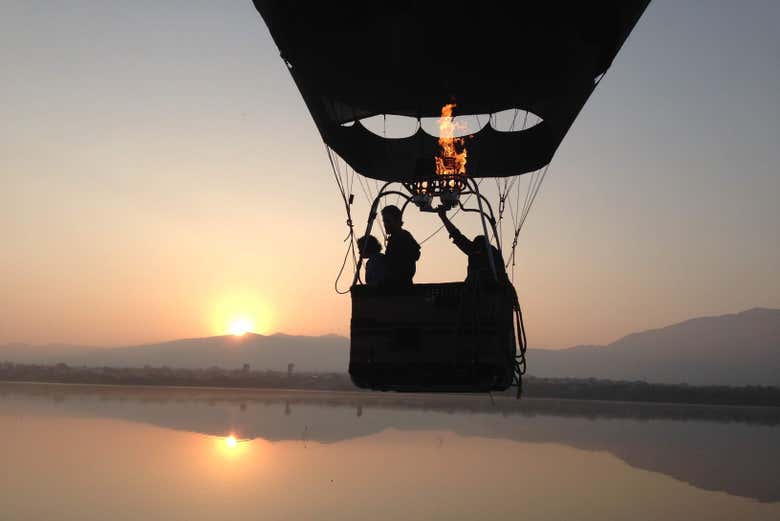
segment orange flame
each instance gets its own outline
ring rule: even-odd
[[[439,124],[440,136],[438,140],[441,149],[439,155],[435,158],[436,166],[436,174],[440,175],[465,174],[466,172],[467,152],[465,148],[465,140],[461,137],[453,137],[455,131],[465,129],[465,125],[454,122],[452,115],[452,111],[456,104],[451,103],[443,106],[441,110],[441,116],[439,119]]]

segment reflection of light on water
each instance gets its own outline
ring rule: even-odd
[[[224,438],[224,440],[226,445],[230,448],[236,448],[238,444],[236,437],[232,434]]]
[[[248,478],[249,474],[258,472],[261,462],[266,462],[269,454],[262,442],[250,437],[244,437],[244,433],[228,430],[216,436],[209,436],[207,450],[203,455],[204,461],[208,466],[208,475],[223,485],[235,484]]]
[[[250,450],[251,440],[241,438],[234,433],[231,433],[225,436],[215,438],[218,452],[224,456],[233,459],[245,455]]]

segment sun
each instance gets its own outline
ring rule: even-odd
[[[247,318],[242,317],[233,320],[230,324],[228,329],[229,333],[235,336],[242,336],[251,331],[252,331],[253,327],[252,321]]]
[[[211,300],[210,321],[212,325],[213,335],[234,335],[237,339],[248,334],[246,333],[268,334],[272,331],[273,319],[275,312],[269,301],[265,299],[259,291],[243,290],[242,291],[228,292],[221,296],[215,296]]]
[[[238,441],[235,436],[235,435],[231,434],[224,439],[226,445],[230,448],[234,448],[238,445]]]

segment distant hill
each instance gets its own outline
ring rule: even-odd
[[[239,337],[231,335],[179,340],[161,343],[117,348],[102,348],[54,345],[42,346],[29,346],[22,344],[12,344],[0,347],[0,359],[20,363],[40,363],[50,364],[62,362],[73,365],[124,367],[163,366],[186,368],[205,368],[216,366],[227,368],[239,368],[248,363],[252,369],[286,371],[289,363],[295,363],[295,371],[347,372],[350,342],[347,338],[335,335],[315,336],[297,336],[278,334],[267,336],[249,333]]]
[[[662,328],[631,334],[605,346],[579,346],[562,350],[530,350],[529,355],[529,373],[541,377],[565,377],[639,380],[662,383],[688,383],[698,385],[780,385],[780,310],[756,308],[741,313],[710,317],[697,318]]]
[[[780,310],[755,308],[741,313],[693,319],[666,327],[632,334],[605,346],[581,346],[560,350],[529,349],[529,373],[538,377],[562,377],[634,380],[663,383],[687,383],[699,385],[780,385]],[[61,345],[35,346],[12,344],[0,347],[0,361],[49,364],[61,362],[73,365],[141,367],[145,365],[190,368],[209,367],[240,368],[247,362],[252,369],[286,371],[288,363],[295,363],[295,371],[347,372],[349,352],[349,339],[334,335],[312,337],[277,334],[268,336],[248,334],[241,337],[225,336],[180,340],[162,343],[118,348],[95,348]]]

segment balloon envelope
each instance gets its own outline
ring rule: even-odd
[[[386,181],[411,181],[426,175],[415,168],[419,158],[433,157],[438,151],[437,138],[419,129],[413,136],[390,140],[368,131],[359,120],[382,113],[417,117],[438,117],[443,104],[456,102],[456,114],[487,114],[509,109],[527,110],[543,119],[530,129],[504,133],[488,125],[467,139],[469,177],[503,177],[537,170],[548,163],[576,117],[646,7],[650,0],[604,0],[592,2],[453,2],[404,1],[386,2],[313,2],[298,0],[253,0],[264,19],[326,143],[360,174]]]

